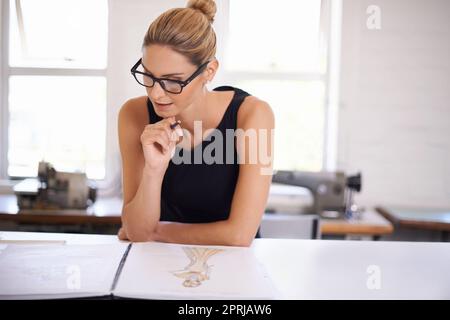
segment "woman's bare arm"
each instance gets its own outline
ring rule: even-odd
[[[138,98],[127,101],[121,109],[119,113],[118,123],[119,143],[122,161],[123,192],[122,229],[119,233],[120,239],[128,239],[132,241],[146,241],[150,240],[160,218],[160,206],[161,190],[163,175],[147,169],[145,164],[140,137],[145,126],[148,116],[140,114],[142,105],[144,99]]]
[[[272,131],[274,127],[274,116],[269,104],[254,98],[244,110],[241,106],[239,113],[243,112],[238,118],[238,128],[245,130],[249,129],[256,130],[262,129],[267,131],[266,149],[270,152],[264,162],[258,155],[258,162],[249,164],[250,153],[255,152],[248,143],[243,143],[242,139],[238,138],[238,152],[241,156],[245,155],[246,159],[240,166],[239,175],[233,197],[230,215],[227,220],[209,223],[190,224],[169,222],[159,222],[156,231],[155,240],[165,242],[192,244],[227,245],[236,246],[249,246],[252,242],[260,224],[265,208],[272,178],[273,150]],[[258,135],[257,152],[259,152],[260,144],[260,137]]]

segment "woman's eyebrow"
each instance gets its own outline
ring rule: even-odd
[[[171,73],[169,74],[165,74],[161,76],[162,78],[166,77],[177,76],[182,76],[185,74],[183,73]],[[142,62],[141,63],[145,71],[150,74],[153,75],[153,73],[148,70]]]
[[[185,74],[183,73],[172,73],[170,74],[165,74],[161,76],[164,77],[168,77],[177,76],[181,76]]]

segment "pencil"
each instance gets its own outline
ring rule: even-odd
[[[180,120],[177,120],[176,122],[170,125],[170,128],[173,130],[176,126],[180,124]]]

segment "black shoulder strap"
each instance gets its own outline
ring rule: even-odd
[[[247,96],[251,95],[245,91],[238,88],[233,87],[229,86],[221,86],[214,89],[216,91],[234,91],[235,93],[233,99],[230,104],[229,108],[227,111],[229,119],[229,123],[228,128],[232,127],[234,129],[238,128],[237,127],[237,114],[240,106],[244,100]]]
[[[160,121],[163,119],[159,116],[158,116],[154,110],[154,108],[149,98],[147,98],[147,106],[149,117],[149,123],[152,124]]]

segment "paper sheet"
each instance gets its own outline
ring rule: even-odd
[[[157,243],[150,243],[134,244],[129,253],[114,294],[121,297],[163,299],[269,299],[274,298],[275,292],[271,281],[249,248],[194,246]]]
[[[0,299],[9,298],[16,298],[77,297],[109,294],[116,270],[126,249],[126,244],[116,244],[112,245],[64,245],[60,246],[50,245],[8,245],[0,254]]]

